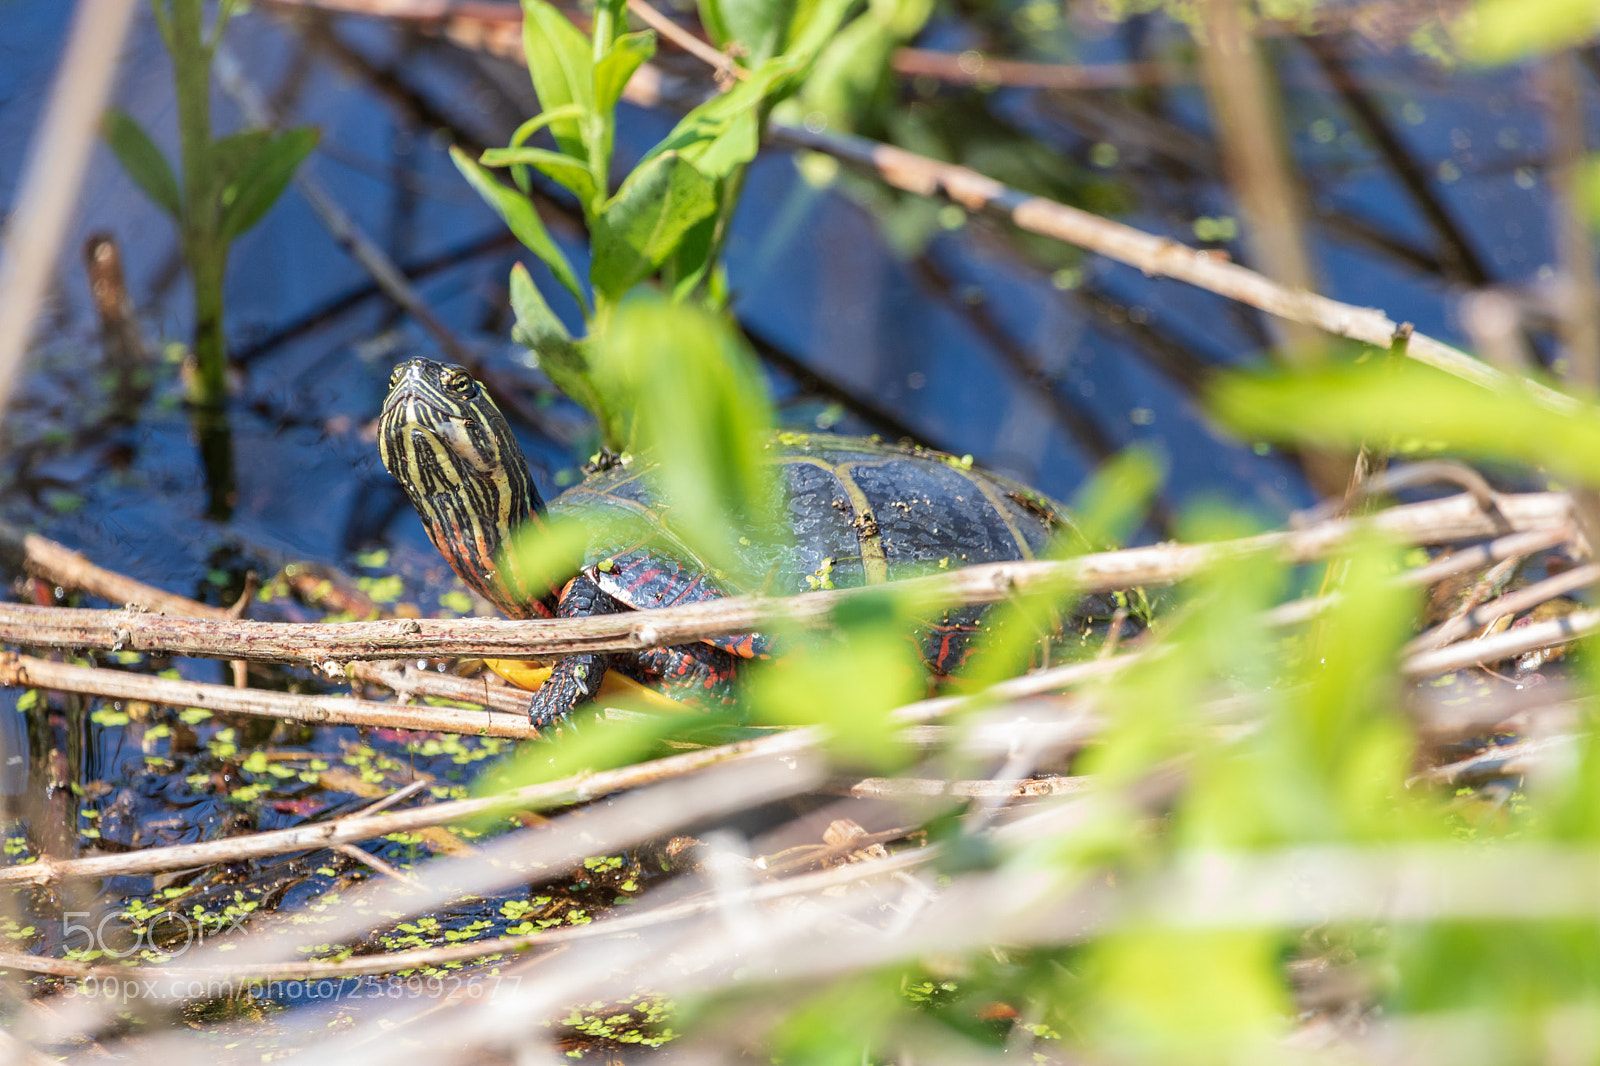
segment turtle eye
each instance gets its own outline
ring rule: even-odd
[[[398,385],[404,375],[405,369],[405,363],[396,366],[392,372],[389,381],[390,389]]]
[[[470,392],[474,380],[465,370],[458,368],[451,368],[444,373],[442,381],[444,387],[453,392],[464,394]]]

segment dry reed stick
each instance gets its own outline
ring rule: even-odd
[[[0,522],[0,548],[20,558],[24,569],[62,587],[84,591],[112,602],[138,606],[146,610],[186,617],[224,620],[232,617],[227,609],[206,604],[153,586],[99,566],[81,554],[54,541],[6,522]]]
[[[358,814],[318,824],[260,832],[247,836],[68,860],[42,859],[34,863],[0,869],[0,884],[48,884],[67,878],[141,875],[227,861],[240,861],[309,850],[520,810],[541,809],[584,802],[600,796],[688,775],[717,765],[789,755],[816,747],[819,740],[815,730],[797,730],[705,749],[701,749],[614,770],[579,774],[555,781],[519,788],[497,796],[447,801],[416,809],[375,815]]]
[[[57,542],[0,521],[0,548],[15,554],[24,569],[52,583],[139,608],[180,617],[238,620],[244,598],[233,608],[217,607],[166,591],[101,566]],[[404,697],[429,696],[475,704],[526,715],[531,699],[527,693],[509,686],[479,683],[469,679],[399,667],[391,663],[354,663],[347,664],[345,672],[350,679],[381,685]],[[234,661],[235,688],[246,688],[240,681],[243,661]],[[131,695],[120,691],[99,694],[116,696]],[[160,698],[154,702],[174,702]]]
[[[225,974],[263,980],[314,980],[361,976],[489,958],[573,942],[626,934],[707,913],[737,902],[764,902],[823,892],[892,875],[927,863],[944,851],[942,845],[934,844],[897,853],[887,858],[788,877],[747,889],[739,901],[716,895],[624,914],[579,926],[548,928],[525,934],[354,957],[336,961],[310,961],[253,965],[245,969],[197,968],[176,965],[117,967],[0,950],[0,968],[82,979],[111,977],[142,982],[199,976],[217,977]]]
[[[1600,630],[1600,608],[1575,612],[1560,618],[1517,626],[1500,633],[1474,640],[1469,640],[1413,655],[1401,663],[1401,675],[1410,680],[1498,662],[1525,653],[1560,646],[1584,638]]]
[[[101,611],[0,604],[0,642],[21,646],[153,651],[204,657],[310,663],[338,673],[341,661],[430,657],[542,658],[588,652],[625,651],[690,643],[710,636],[768,628],[781,622],[826,625],[839,605],[886,593],[877,587],[816,592],[785,599],[734,597],[695,605],[577,619],[514,621],[491,619],[407,619],[325,624],[174,619],[128,611]],[[984,565],[893,583],[890,592],[919,609],[998,602],[1016,593],[1069,587],[1082,593],[1171,584],[1225,559],[1259,553],[1293,563],[1308,562],[1337,552],[1364,530],[1404,543],[1437,543],[1553,527],[1571,520],[1571,498],[1562,492],[1499,496],[1496,514],[1487,517],[1470,495],[1400,506],[1363,518],[1334,519],[1309,528],[1209,544],[1169,544],[1087,555],[1064,561],[1023,561]]]
[[[1576,527],[1569,525],[1510,535],[1465,549],[1445,554],[1431,562],[1402,573],[1395,580],[1400,586],[1411,588],[1429,586],[1443,579],[1510,559],[1534,554],[1573,541]],[[1304,623],[1341,602],[1341,594],[1333,593],[1295,600],[1273,608],[1265,615],[1270,626],[1288,626]],[[1419,650],[1407,647],[1406,651]]]
[[[561,806],[687,774],[724,762],[818,750],[826,735],[813,727],[676,755],[620,770],[576,776],[494,797],[453,801],[379,817],[379,805],[336,821],[197,844],[145,849],[134,853],[74,860],[54,860],[0,869],[0,882],[43,883],[65,878],[144,873],[293,852],[458,821],[496,811]],[[1056,667],[1008,680],[974,695],[941,697],[909,704],[891,713],[895,720],[908,724],[931,721],[961,708],[1025,697],[1113,674],[1140,661],[1143,653],[1128,653],[1106,660]],[[1024,724],[1038,745],[1062,748],[1083,741],[1096,725],[1094,718],[1076,714],[1062,721],[1059,729],[1037,720]],[[214,699],[226,709],[257,714],[234,688],[185,682],[164,682],[181,688],[186,700],[205,706]],[[62,684],[91,675],[118,675],[134,682],[163,682],[139,675],[26,660]],[[973,747],[1003,749],[1016,743],[1012,723],[979,723],[970,737]],[[363,703],[331,697],[298,698],[322,706]],[[912,744],[935,738],[921,736],[914,724],[905,736]],[[496,715],[496,727],[509,716]],[[87,680],[110,685],[98,676]],[[372,704],[380,712],[391,705]],[[538,735],[523,722],[527,735]],[[503,723],[508,730],[520,723]]]
[[[0,685],[32,687],[118,699],[137,700],[179,708],[196,707],[222,713],[239,714],[326,725],[346,725],[526,739],[540,736],[524,714],[421,706],[412,706],[335,696],[309,696],[154,677],[130,671],[71,665],[0,651]]]
[[[1541,604],[1600,582],[1600,565],[1591,563],[1572,568],[1525,587],[1480,604],[1475,605],[1417,636],[1402,649],[1402,654],[1411,654],[1443,646],[1477,629],[1481,629],[1499,618],[1519,614]]]

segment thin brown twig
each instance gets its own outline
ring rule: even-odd
[[[695,605],[584,618],[516,621],[492,619],[404,619],[326,624],[175,619],[125,611],[101,611],[0,604],[0,642],[24,646],[156,651],[204,657],[308,663],[337,672],[341,661],[430,657],[539,658],[685,644],[717,635],[758,630],[786,621],[815,626],[828,624],[843,604],[883,594],[878,588],[813,592],[790,598],[732,597]],[[1571,521],[1571,497],[1565,493],[1499,496],[1497,516],[1489,518],[1469,495],[1393,507],[1369,517],[1332,520],[1310,528],[1209,544],[1170,544],[1087,555],[1064,561],[1021,561],[983,565],[894,583],[892,589],[911,609],[931,610],[957,603],[991,603],[1034,590],[1069,588],[1081,594],[1169,584],[1189,577],[1223,559],[1258,553],[1301,564],[1338,552],[1363,530],[1403,543],[1439,543],[1497,535],[1505,522],[1515,531],[1546,528]]]
[[[142,609],[176,616],[225,620],[231,617],[227,609],[210,605],[166,591],[99,566],[80,553],[38,534],[29,532],[10,523],[0,522],[0,548],[20,559],[25,570],[67,589],[77,589],[116,603],[135,605]]]
[[[91,297],[100,321],[101,346],[107,362],[117,375],[117,404],[129,404],[135,393],[134,374],[145,358],[144,344],[138,314],[126,285],[120,250],[114,237],[108,232],[96,232],[86,239],[83,250],[84,263]]]
[[[578,926],[542,929],[532,933],[348,958],[340,960],[258,964],[245,970],[172,966],[111,967],[0,950],[0,968],[82,979],[109,976],[145,980],[202,975],[243,974],[262,980],[308,980],[365,975],[495,957],[577,941],[626,934],[726,907],[733,901],[716,894]],[[892,875],[926,864],[944,849],[935,844],[894,854],[888,858],[827,869],[754,886],[742,893],[753,903],[824,891]]]
[[[430,785],[431,779],[425,777],[413,781],[406,785],[389,793],[362,809],[364,815],[370,816],[396,805],[424,790]]]
[[[1246,25],[1242,0],[1203,0],[1198,6],[1202,32],[1196,35],[1213,126],[1219,138],[1223,165],[1233,197],[1247,220],[1245,239],[1262,273],[1289,291],[1309,293],[1317,289],[1311,261],[1303,239],[1304,224],[1276,103],[1278,99],[1252,29]],[[1287,365],[1306,366],[1320,362],[1325,345],[1321,336],[1309,329],[1301,316],[1274,324],[1279,340],[1277,357]],[[1349,473],[1315,453],[1307,453],[1311,460],[1308,471],[1326,495],[1336,495]]]
[[[818,740],[813,730],[797,730],[679,754],[615,770],[579,774],[551,782],[523,787],[497,796],[447,801],[409,810],[369,816],[362,813],[322,823],[198,843],[145,849],[137,852],[64,860],[42,859],[37,862],[0,869],[0,883],[46,884],[69,878],[137,875],[319,849],[381,836],[516,811],[564,806],[686,775],[718,765],[792,754],[815,746]]]
[[[1534,768],[1552,753],[1569,750],[1578,738],[1572,735],[1561,734],[1496,746],[1491,746],[1464,759],[1429,769],[1413,778],[1435,784],[1451,785],[1521,775]]]
[[[927,77],[949,84],[966,84],[1073,91],[1149,88],[1193,79],[1192,73],[1158,61],[1096,64],[1092,65],[1031,62],[996,58],[977,51],[955,53],[902,46],[891,57],[891,68],[896,74],[906,77]]]
[[[892,70],[904,77],[931,77],[950,84],[1000,85],[1067,90],[1140,88],[1179,81],[1183,73],[1167,64],[1152,62],[1087,65],[1031,62],[999,59],[973,51],[955,53],[904,47],[897,49],[891,60]],[[462,45],[513,57],[520,49],[520,10],[509,5],[438,0],[267,0],[270,5],[288,8],[306,8],[406,21],[430,32],[442,34]],[[731,65],[730,76],[743,80],[749,73],[731,64],[731,58],[694,32],[683,27],[641,0],[629,0],[628,8],[665,39],[719,71]]]
[[[147,849],[131,854],[71,860],[50,860],[0,870],[0,882],[50,883],[66,878],[149,873],[226,861],[237,861],[346,843],[401,831],[409,832],[515,809],[556,807],[697,772],[722,763],[815,751],[825,740],[817,729],[801,729],[677,755],[614,771],[578,775],[561,781],[520,789],[499,797],[451,801],[389,815],[376,814],[392,797],[352,815],[331,822],[196,844]],[[1021,698],[1114,674],[1143,660],[1143,653],[1133,652],[1108,660],[1063,665],[1005,681],[971,697],[952,696],[920,701],[892,711],[894,720],[907,724],[906,740],[917,743],[929,726],[918,725],[978,702]],[[1025,723],[1031,741],[1043,749],[1060,750],[1078,745],[1099,725],[1095,717],[1074,710],[1058,723],[1031,721]],[[998,721],[979,724],[970,731],[974,746],[1015,746],[1014,723]],[[223,686],[206,686],[226,695],[234,691]]]
[[[1574,527],[1570,524],[1545,530],[1513,534],[1444,555],[1431,562],[1398,575],[1396,582],[1401,586],[1411,588],[1430,586],[1445,578],[1493,565],[1502,561],[1543,551],[1571,541],[1576,535]],[[1273,608],[1265,615],[1269,626],[1287,626],[1303,623],[1342,601],[1340,595],[1335,593],[1292,601]]]
[[[749,886],[733,898],[719,892],[576,927],[547,929],[528,934],[333,961],[287,962],[253,959],[242,967],[218,960],[221,965],[208,967],[104,967],[87,963],[0,951],[0,969],[13,969],[81,978],[118,974],[125,978],[154,979],[196,975],[246,975],[260,979],[297,980],[359,975],[498,956],[573,941],[630,933],[742,902],[761,902],[835,890],[846,885],[865,883],[924,865],[945,849],[938,842],[865,861]],[[1076,806],[1053,805],[996,830],[999,840],[1029,840],[1042,827],[1081,820],[1082,812]],[[1156,771],[1168,791],[1174,780],[1168,767]]]
[[[542,735],[523,714],[404,705],[333,696],[309,696],[161,678],[124,670],[77,666],[0,652],[0,685],[31,687],[88,694],[108,698],[131,699],[180,708],[197,707],[218,712],[328,725],[342,725],[528,739]]]
[[[1009,799],[1078,794],[1090,790],[1091,779],[1086,777],[1045,776],[1014,779],[951,780],[920,778],[866,778],[851,786],[847,794],[856,797],[943,797]]]
[[[1481,629],[1500,618],[1521,613],[1541,604],[1600,582],[1600,564],[1590,563],[1554,575],[1534,584],[1470,608],[1450,618],[1413,639],[1402,650],[1402,654],[1412,654],[1442,646],[1474,630]]]
[[[627,8],[659,34],[683,50],[711,66],[719,84],[725,84],[729,79],[744,80],[750,75],[748,71],[734,63],[732,57],[709,44],[659,12],[645,0],[627,0]]]
[[[105,568],[57,542],[0,521],[0,548],[16,557],[24,569],[55,584],[147,610],[179,617],[238,620],[249,599],[244,594],[232,608],[221,608],[166,591]],[[381,685],[403,696],[432,696],[527,715],[531,697],[520,689],[400,667],[392,663],[352,663],[348,664],[345,671],[349,679]],[[235,687],[244,688],[238,679],[243,660],[234,660]],[[102,695],[131,696],[121,690]],[[247,578],[247,593],[254,577]]]
[[[969,168],[941,162],[892,146],[855,136],[774,124],[771,135],[775,142],[823,153],[875,172],[884,183],[919,195],[944,197],[972,211],[986,211],[1027,231],[1062,240],[1140,269],[1147,275],[1174,278],[1286,319],[1311,325],[1329,333],[1388,350],[1398,325],[1379,310],[1353,306],[1314,293],[1288,288],[1244,267],[1166,238],[1004,185]],[[1566,413],[1579,409],[1577,401],[1557,391],[1504,373],[1425,334],[1413,333],[1406,356],[1488,389],[1524,388],[1546,407]]]
[[[345,668],[346,676],[354,681],[378,685],[395,692],[403,705],[416,697],[431,697],[480,706],[493,710],[526,716],[530,710],[532,697],[530,692],[502,682],[486,668],[475,677],[463,677],[389,662],[350,663]]]
[[[1560,618],[1518,626],[1497,634],[1415,654],[1401,663],[1401,676],[1413,679],[1441,674],[1500,661],[1528,652],[1556,647],[1573,642],[1600,631],[1600,608],[1574,612]]]
[[[330,845],[332,850],[382,875],[402,884],[415,884],[415,878],[379,857],[350,843],[342,842]]]
[[[1470,494],[1484,513],[1492,519],[1497,517],[1497,494],[1480,472],[1462,463],[1443,459],[1435,459],[1409,463],[1379,472],[1364,480],[1347,499],[1326,501],[1307,511],[1296,513],[1291,520],[1293,525],[1305,526],[1343,514],[1353,502],[1424,485],[1443,484],[1453,485]]]
[[[1473,546],[1449,553],[1402,575],[1402,582],[1412,586],[1428,586],[1444,578],[1488,566],[1514,556],[1529,555],[1556,547],[1572,540],[1576,534],[1575,526],[1569,525],[1523,533],[1514,533],[1483,544]]]
[[[233,608],[221,608],[168,592],[97,565],[81,554],[43,536],[25,531],[9,523],[0,522],[0,548],[20,556],[24,569],[55,584],[83,591],[112,601],[184,617],[219,619],[236,619],[241,617],[260,581],[253,572],[247,575],[246,588]],[[239,689],[248,689],[247,662],[236,659],[229,663],[234,686]]]
[[[387,816],[365,813],[329,823],[200,844],[151,849],[129,855],[58,861],[53,860],[0,870],[0,882],[48,883],[62,878],[142,873],[305,850],[456,821],[494,811],[569,803],[695,771],[725,761],[812,749],[821,740],[814,730],[801,730],[666,758],[634,767],[521,789],[506,796],[444,803]],[[1411,677],[1501,658],[1550,643],[1561,643],[1600,628],[1600,611],[1590,611],[1553,623],[1540,623],[1505,634],[1444,649],[1457,662],[1443,665],[1417,655],[1401,667]],[[1055,681],[1068,674],[1081,678],[1124,667],[1138,656],[1055,669]],[[899,718],[914,721],[949,710],[961,698],[948,698],[905,707]],[[1038,689],[1052,672],[1044,671],[1000,685],[993,692],[1010,696]]]

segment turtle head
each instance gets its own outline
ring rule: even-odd
[[[537,520],[544,507],[509,424],[481,384],[459,366],[413,357],[395,368],[379,422],[378,439],[383,464],[405,491],[417,511],[433,544],[464,581],[512,618],[541,614],[539,602],[549,590],[531,589],[520,579],[513,561],[502,552],[517,529]]]

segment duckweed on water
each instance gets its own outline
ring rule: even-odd
[[[653,1048],[658,1048],[676,1039],[680,1035],[665,1023],[676,1013],[675,1005],[662,998],[636,994],[613,1003],[593,1002],[573,1009],[557,1023],[574,1034],[596,1041]],[[584,1049],[574,1048],[567,1052],[568,1058],[584,1058]]]

